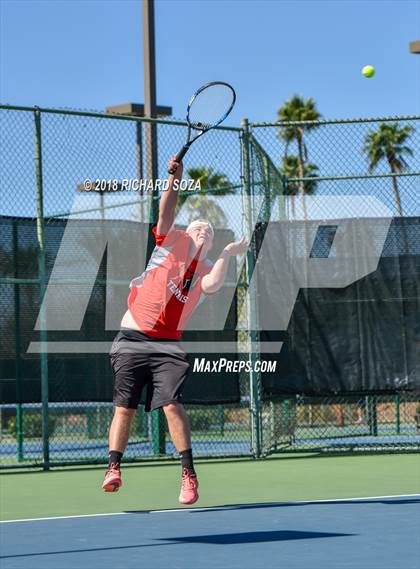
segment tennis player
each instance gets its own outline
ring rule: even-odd
[[[174,189],[175,181],[182,178],[183,166],[172,158],[168,165],[168,171],[175,171],[169,178],[168,188],[160,199],[158,224],[153,229],[156,245],[145,271],[131,282],[127,310],[121,322],[121,329],[115,337],[110,353],[111,364],[114,372],[114,401],[115,410],[109,433],[109,465],[102,487],[105,492],[116,492],[122,485],[120,468],[122,457],[128,442],[131,422],[138,406],[143,388],[147,387],[145,407],[146,412],[163,407],[173,443],[181,457],[182,474],[179,502],[183,504],[194,504],[198,499],[198,479],[194,468],[189,421],[182,402],[182,394],[189,367],[186,355],[179,344],[183,329],[196,307],[207,295],[215,293],[222,287],[226,276],[230,257],[245,252],[247,244],[243,238],[226,246],[214,265],[206,258],[213,245],[214,232],[210,222],[199,220],[192,222],[185,231],[173,228],[178,192]]]

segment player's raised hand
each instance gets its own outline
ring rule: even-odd
[[[242,237],[239,241],[236,241],[229,244],[224,248],[224,250],[233,256],[242,254],[246,251],[248,247],[248,243],[245,238],[246,237]]]
[[[183,171],[183,166],[182,161],[177,162],[179,161],[176,160],[176,155],[172,156],[168,163],[168,172],[173,173],[171,174],[176,175],[177,178],[181,178]]]

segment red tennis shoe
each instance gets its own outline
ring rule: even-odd
[[[104,481],[102,485],[102,489],[106,492],[117,492],[122,485],[122,482],[120,470],[115,464],[111,463],[110,467],[106,473]]]
[[[194,503],[199,499],[198,488],[199,484],[198,483],[197,476],[192,472],[185,467],[182,472],[182,478],[181,489],[179,497],[179,502],[182,504],[189,505]]]

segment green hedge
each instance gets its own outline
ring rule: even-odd
[[[42,413],[28,413],[23,415],[23,433],[25,438],[38,438],[42,437]],[[17,435],[16,428],[16,417],[11,417],[8,422],[8,431],[11,435],[15,436]],[[57,418],[49,415],[49,435],[51,436],[56,428]]]

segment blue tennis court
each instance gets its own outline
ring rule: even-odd
[[[72,567],[107,568],[125,567],[176,568],[259,568],[344,568],[419,569],[420,495],[407,495],[343,500],[235,505],[223,507],[149,511],[133,510],[118,514],[70,517],[4,522],[1,527],[2,555],[2,569],[50,568],[61,569]]]

